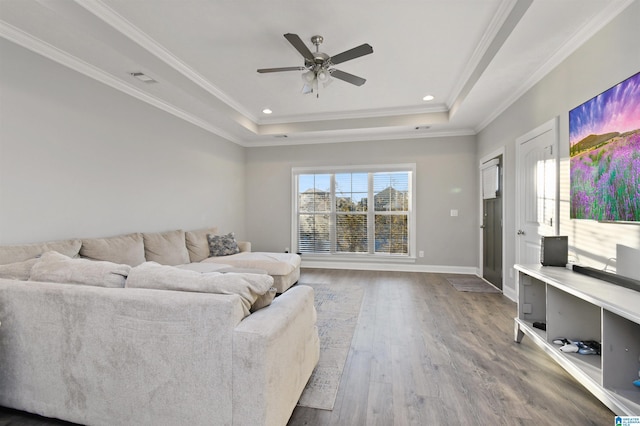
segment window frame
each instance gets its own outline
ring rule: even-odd
[[[304,257],[310,259],[376,261],[382,259],[399,262],[406,261],[416,262],[416,236],[417,232],[416,219],[416,163],[403,163],[401,164],[385,164],[369,165],[292,167],[291,172],[292,189],[291,194],[292,205],[291,232],[291,246],[294,252],[298,252],[298,220],[300,215],[298,203],[299,199],[299,175],[310,174],[327,174],[332,175],[344,173],[409,172],[408,188],[409,200],[407,218],[407,231],[408,235],[407,254],[375,253],[375,233],[368,241],[369,253],[352,253],[335,251],[336,246],[335,219],[340,213],[336,212],[335,199],[336,195],[335,176],[332,176],[330,188],[331,208],[330,217],[331,223],[330,230],[331,250],[327,253],[304,253]],[[366,213],[368,220],[375,222],[375,216],[383,212],[376,212],[374,206],[370,205]],[[373,201],[373,176],[369,175],[368,189],[369,193],[368,199]],[[390,215],[401,214],[396,212],[386,212]],[[368,224],[374,230],[375,223]]]

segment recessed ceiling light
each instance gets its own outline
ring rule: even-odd
[[[272,114],[273,111],[271,109],[267,108],[266,108],[261,111],[265,114]]]
[[[157,81],[145,74],[141,72],[131,72],[130,75],[136,78],[141,81],[145,82],[146,83],[156,83]]]
[[[434,99],[434,96],[432,95],[427,95],[423,97],[423,101],[430,101]]]

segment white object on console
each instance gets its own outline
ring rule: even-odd
[[[640,280],[640,250],[619,244],[616,244],[616,274],[629,278]]]

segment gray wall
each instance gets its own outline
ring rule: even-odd
[[[640,1],[633,4],[571,55],[482,131],[478,134],[478,153],[479,159],[501,147],[505,147],[507,213],[505,221],[507,265],[514,265],[516,248],[515,187],[516,139],[556,116],[559,118],[560,192],[560,234],[569,236],[570,246],[570,259],[582,264],[603,268],[609,258],[615,257],[615,244],[619,243],[640,249],[640,225],[598,223],[594,221],[569,220],[569,166],[568,111],[640,70],[640,26],[638,22],[640,15]],[[514,291],[514,278],[512,269],[505,280],[505,286]]]
[[[0,245],[77,237],[107,236],[136,231],[161,231],[179,228],[190,229],[216,225],[224,231],[234,231],[244,239],[244,149],[69,69],[0,38],[0,195]]]
[[[417,250],[425,251],[425,257],[417,259],[416,266],[477,267],[478,193],[475,136],[341,143],[314,145],[251,148],[247,149],[246,168],[246,228],[255,250],[283,251],[285,247],[291,247],[291,208],[292,167],[359,165],[405,163],[416,163],[417,225]],[[459,217],[450,217],[450,209],[459,209]]]

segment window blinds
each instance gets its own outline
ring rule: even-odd
[[[482,177],[482,189],[483,199],[491,199],[496,198],[499,190],[499,159],[492,159],[482,165],[481,169]]]
[[[328,254],[366,254],[409,255],[411,220],[411,196],[412,170],[388,171],[356,170],[336,170],[334,174],[325,169],[320,172],[298,173],[294,172],[297,202],[297,210],[295,214],[297,245],[298,251],[305,253]]]

